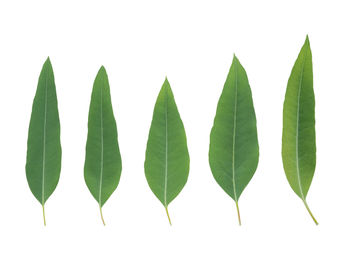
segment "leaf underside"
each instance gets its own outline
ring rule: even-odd
[[[253,103],[251,91],[246,73],[235,55],[221,95],[218,104],[215,118],[210,137],[209,162],[214,178],[224,191],[237,202],[241,194],[255,173],[258,164],[259,152],[256,123],[256,118]]]
[[[288,83],[285,98],[283,112],[282,156],[285,173],[291,187],[298,196],[304,201],[307,194],[314,174],[316,162],[315,122],[315,102],[313,86],[312,58],[309,39],[307,38],[301,50],[292,70]]]
[[[177,108],[173,94],[168,80],[166,79],[158,96],[155,106],[147,144],[145,163],[144,165],[146,178],[150,188],[156,196],[166,208],[171,201],[180,193],[187,181],[189,170],[189,155],[187,145],[185,130]]]
[[[53,70],[49,57],[44,64],[40,74],[36,92],[32,107],[32,111],[29,128],[27,145],[26,174],[27,180],[31,191],[35,197],[43,206],[47,200],[54,191],[58,183],[61,169],[61,155],[60,132],[60,124],[58,111],[56,91]]]
[[[313,88],[313,80],[312,57],[308,36],[303,46],[293,67],[290,77],[288,81],[283,110],[283,123],[282,146],[282,157],[285,174],[292,189],[303,201],[307,210],[317,226],[318,223],[312,213],[306,201],[306,197],[312,181],[315,169],[316,161],[315,119],[315,100]]]
[[[84,169],[84,176],[86,184],[92,195],[98,203],[101,208],[117,187],[119,182],[122,168],[121,156],[119,149],[116,122],[114,117],[110,93],[108,78],[105,68],[101,67],[94,82],[91,98],[88,122],[88,133],[86,147],[86,153]]]

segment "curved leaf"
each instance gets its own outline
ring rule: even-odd
[[[86,184],[91,193],[98,203],[100,208],[101,218],[105,225],[102,213],[102,207],[117,187],[120,179],[122,165],[117,136],[117,129],[112,107],[108,77],[105,68],[102,66],[99,71],[94,82],[91,98],[88,122],[88,134],[86,146],[86,153],[84,169],[84,176]]]
[[[228,195],[235,201],[238,214],[239,224],[241,224],[238,202],[239,197],[251,179],[255,172],[258,164],[259,152],[256,123],[256,118],[253,103],[251,91],[246,73],[235,55],[221,95],[218,103],[216,115],[210,137],[209,162],[214,177],[217,182]]]
[[[313,86],[312,56],[308,37],[307,37],[292,70],[288,83],[285,98],[283,112],[282,156],[285,173],[289,183],[294,191],[303,201],[308,211],[316,224],[317,222],[310,210],[306,202],[306,196],[308,191],[314,174],[316,162],[315,122],[315,102]]]
[[[167,79],[166,79],[158,96],[155,106],[147,144],[145,164],[145,172],[146,178],[151,189],[164,206],[170,223],[171,223],[167,208],[170,202],[180,193],[187,181],[189,170],[189,155],[187,147],[186,136],[183,124],[178,111],[170,85]]]
[[[60,126],[54,77],[52,66],[48,57],[41,71],[35,96],[33,103],[28,136],[26,166],[26,176],[30,189],[35,197],[42,205],[43,210],[44,224],[46,225],[44,205],[46,201],[54,191],[58,183],[61,169],[61,155],[60,132]]]

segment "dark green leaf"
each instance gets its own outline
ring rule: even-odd
[[[187,145],[185,130],[177,108],[171,88],[167,79],[166,79],[158,96],[155,106],[147,144],[145,164],[145,170],[146,178],[151,189],[164,206],[171,224],[167,208],[169,204],[180,192],[183,188],[187,180],[189,171],[189,155]]]
[[[294,191],[303,201],[308,211],[316,224],[317,222],[310,210],[306,202],[306,197],[314,174],[316,162],[315,122],[315,102],[313,86],[312,56],[308,37],[307,37],[292,70],[288,83],[285,97],[283,114],[282,156],[285,173],[289,183]]]
[[[246,73],[235,55],[219,101],[213,127],[211,132],[210,141],[209,160],[211,169],[215,179],[225,192],[235,200],[239,221],[241,225],[240,215],[238,207],[238,200],[241,194],[251,179],[255,172],[258,164],[259,150],[257,135],[256,120],[251,91]]]
[[[31,190],[36,199],[41,203],[43,208],[44,224],[46,224],[45,218],[44,205],[46,201],[54,191],[58,183],[61,169],[61,155],[60,132],[60,126],[55,84],[53,71],[49,57],[44,64],[39,79],[37,89],[33,103],[28,136],[27,150],[26,173],[28,183]]]
[[[88,134],[86,146],[86,154],[84,170],[84,175],[86,184],[91,193],[98,203],[100,208],[101,218],[104,224],[102,213],[102,207],[117,187],[119,182],[122,168],[121,158],[118,143],[117,129],[112,107],[108,77],[105,68],[102,66],[99,71],[94,82],[90,106],[88,124]]]

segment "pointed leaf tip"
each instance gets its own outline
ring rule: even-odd
[[[307,34],[306,36],[305,43],[304,44],[309,46],[310,44],[309,36]]]
[[[99,74],[101,72],[105,72],[106,74],[106,70],[104,66],[102,65],[99,70]]]
[[[164,82],[164,84],[166,84],[170,85],[169,81],[166,75]]]
[[[51,61],[49,56],[48,56],[44,63],[43,68],[47,66],[49,66],[51,69],[52,67]]]
[[[163,84],[161,89],[171,89],[171,87],[167,77],[166,77]]]
[[[237,56],[236,57],[236,53],[235,55],[234,53],[233,64],[240,64],[240,62]]]

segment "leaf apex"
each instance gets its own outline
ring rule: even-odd
[[[164,82],[164,84],[169,84],[169,81],[167,76],[166,75]]]
[[[162,86],[162,89],[171,89],[170,86],[170,84],[167,77],[166,77]]]
[[[107,73],[105,67],[102,65],[99,70],[96,77],[99,76],[101,76],[106,77],[107,75]]]
[[[44,63],[44,67],[45,66],[47,65],[52,67],[51,61],[49,56],[48,56]]]
[[[236,54],[235,53],[233,59],[233,63],[237,64],[236,63],[240,64],[240,62]]]
[[[234,55],[233,62],[232,61],[232,66],[240,68],[241,66],[242,68],[242,65],[240,61],[236,55]]]
[[[99,70],[99,71],[103,71],[106,72],[106,70],[104,66],[102,64]]]

